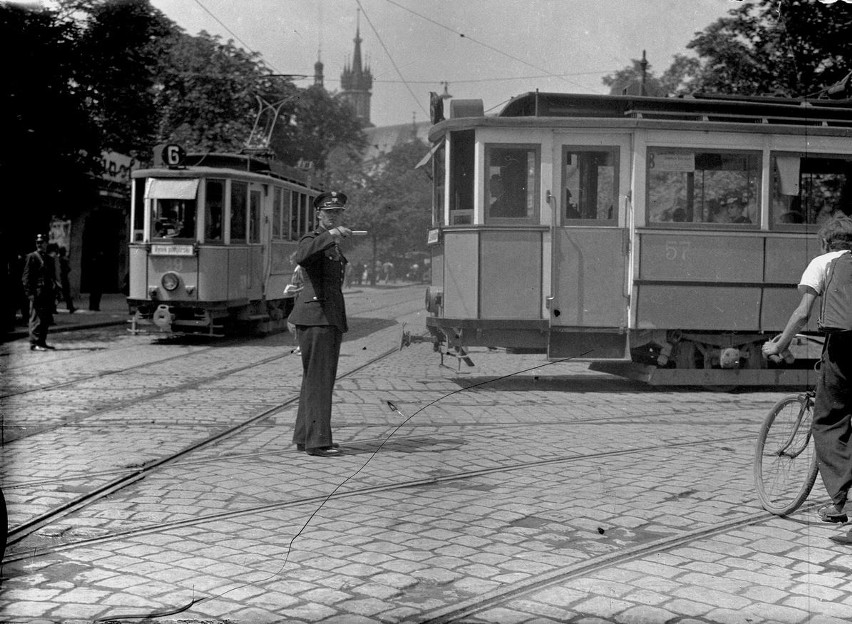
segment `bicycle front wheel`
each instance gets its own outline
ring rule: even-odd
[[[786,515],[792,513],[807,499],[816,479],[818,468],[811,432],[813,404],[808,394],[786,396],[774,406],[763,422],[757,442],[754,466],[754,475],[757,494],[764,509],[776,515]]]

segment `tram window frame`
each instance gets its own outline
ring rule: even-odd
[[[144,242],[145,213],[145,184],[146,180],[143,178],[137,178],[133,180],[133,242]]]
[[[170,198],[151,198],[151,240],[188,241],[194,241],[196,237],[197,213],[197,200],[193,200]]]
[[[520,143],[486,143],[484,151],[485,157],[484,220],[485,224],[512,225],[538,224],[540,220],[541,148],[540,144]],[[500,209],[509,212],[497,215],[491,214],[495,204],[500,204]],[[517,216],[511,215],[517,211]]]
[[[229,194],[230,198],[229,213],[229,243],[246,243],[247,231],[248,191],[249,186],[247,182],[232,180],[230,186]]]
[[[450,188],[449,225],[469,225],[473,223],[474,215],[475,131],[471,130],[450,131],[450,169],[448,180]]]
[[[446,144],[442,141],[439,148],[434,153],[431,160],[433,187],[433,198],[432,223],[433,227],[442,225],[444,220],[445,195],[446,181],[445,177],[446,161]]]
[[[620,174],[620,146],[563,145],[562,149],[560,175],[560,211],[563,224],[611,226],[617,224]],[[609,200],[601,203],[601,193],[608,185],[610,189]],[[608,179],[603,179],[599,171],[603,168],[611,168]],[[594,162],[602,155],[606,155],[606,162],[602,164]],[[577,156],[577,164],[572,166],[570,156]],[[567,167],[574,167],[575,171],[569,172]],[[571,202],[571,198],[576,199],[576,203]]]
[[[762,168],[762,151],[756,150],[692,147],[648,146],[646,153],[645,223],[647,227],[705,229],[752,230],[760,228],[760,208]],[[659,200],[653,198],[655,187],[652,176],[656,173],[673,176],[666,186],[676,191],[667,197],[658,191]],[[656,202],[669,206],[656,213],[667,218],[655,220],[653,210]],[[729,168],[740,158],[747,166],[741,169]],[[741,216],[731,217],[732,210],[739,210]],[[680,180],[673,178],[677,174],[683,174]],[[661,167],[654,166],[659,162],[664,163]],[[744,217],[749,221],[738,221]],[[664,185],[657,185],[658,190]]]
[[[819,154],[779,150],[770,152],[770,201],[769,216],[771,229],[783,231],[802,231],[819,227],[832,216],[840,214],[850,215],[852,196],[852,154]],[[779,168],[779,158],[783,159],[784,165]]]
[[[210,178],[205,180],[205,226],[204,239],[205,243],[209,243],[220,244],[224,243],[224,231],[223,231],[225,208],[225,193],[226,183],[225,179],[215,178]],[[217,187],[219,192],[214,191]]]

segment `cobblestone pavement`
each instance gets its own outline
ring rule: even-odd
[[[95,416],[5,445],[1,471],[14,525],[135,465],[179,449],[200,435],[269,409],[269,415],[229,437],[185,455],[128,486],[53,521],[10,548],[4,563],[0,619],[12,622],[72,622],[108,618],[129,622],[194,603],[184,611],[147,620],[182,622],[500,622],[749,623],[848,622],[852,617],[852,550],[827,539],[843,529],[819,523],[808,505],[788,519],[773,517],[758,508],[751,473],[754,443],[762,417],[784,390],[731,393],[653,388],[588,371],[583,363],[548,363],[541,357],[474,349],[475,368],[443,366],[429,344],[418,344],[373,361],[399,342],[398,325],[359,320],[364,331],[345,340],[335,400],[334,431],[345,453],[334,459],[311,458],[289,444],[295,406],[275,404],[298,388],[298,360],[287,355],[286,335],[206,351],[200,346],[121,342],[88,354],[90,370],[117,372],[48,392],[20,394],[3,407],[26,435],[38,420],[53,424],[95,408]],[[188,357],[157,363],[157,348]],[[395,317],[417,327],[418,317],[400,312]],[[809,504],[825,498],[818,482]],[[85,367],[70,355],[66,367]]]

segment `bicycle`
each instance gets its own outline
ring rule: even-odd
[[[754,476],[758,496],[764,509],[778,516],[787,515],[795,511],[808,498],[818,474],[818,466],[811,433],[815,392],[810,390],[802,393],[788,395],[775,404],[763,422],[757,440],[754,465]]]

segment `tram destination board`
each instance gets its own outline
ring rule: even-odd
[[[191,256],[195,255],[195,249],[193,245],[156,244],[151,245],[150,254],[160,256]]]

